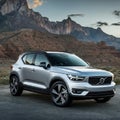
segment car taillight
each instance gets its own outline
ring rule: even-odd
[[[12,69],[13,67],[11,64],[10,68]]]

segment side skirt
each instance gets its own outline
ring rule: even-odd
[[[49,95],[50,93],[49,89],[44,89],[38,88],[31,86],[25,85],[24,84],[23,89],[28,91],[40,93]]]

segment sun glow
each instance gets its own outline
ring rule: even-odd
[[[29,9],[30,8],[35,8],[42,5],[43,4],[43,0],[27,0],[28,2]]]

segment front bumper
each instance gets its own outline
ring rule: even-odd
[[[113,82],[111,84],[107,85],[94,85],[94,86],[86,82],[80,82],[82,83],[74,82],[70,84],[69,85],[69,92],[72,97],[85,98],[93,98],[108,97],[113,97],[116,92],[115,87],[116,84]]]

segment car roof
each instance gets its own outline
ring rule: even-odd
[[[22,54],[22,55],[35,53],[44,53],[42,54],[51,53],[60,53],[64,54],[69,52],[65,52],[53,51],[29,51]]]
[[[65,53],[64,54],[69,52],[65,52],[57,51],[46,51],[46,53],[63,53],[61,54]]]

